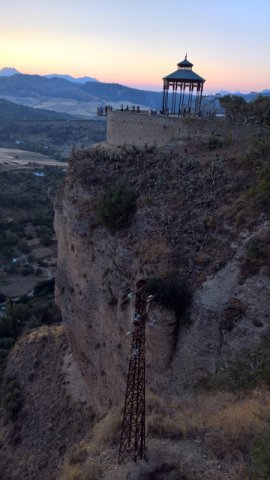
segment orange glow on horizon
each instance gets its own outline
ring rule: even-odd
[[[104,0],[100,2],[89,2],[89,0],[48,0],[44,1],[30,0],[12,0],[1,4],[0,29],[1,54],[0,61],[2,67],[10,66],[16,68],[23,73],[36,74],[69,74],[75,77],[88,76],[93,77],[100,81],[118,83],[143,89],[148,89],[161,91],[163,86],[162,78],[176,70],[178,61],[182,61],[187,51],[188,58],[194,65],[194,71],[206,79],[204,92],[224,90],[245,92],[270,88],[270,65],[268,61],[270,40],[269,28],[270,0],[259,0],[260,5],[252,0],[230,0],[218,2],[207,0],[202,7],[200,0],[192,2],[171,0],[170,10],[173,14],[166,17],[168,13],[161,0],[138,1],[128,0]]]
[[[139,89],[148,90],[162,91],[163,85],[162,77],[176,70],[179,58],[172,60],[171,53],[163,64],[157,54],[151,58],[151,63],[147,52],[133,52],[131,56],[127,45],[118,44],[112,55],[108,55],[108,47],[106,39],[98,43],[98,49],[96,48],[97,42],[95,38],[89,42],[89,36],[80,35],[71,39],[66,35],[54,33],[49,36],[41,31],[32,30],[28,32],[22,30],[16,31],[9,31],[1,30],[0,35],[0,42],[6,46],[1,53],[1,60],[2,68],[8,66],[16,68],[22,73],[46,75],[55,73],[60,74],[69,74],[75,77],[88,76],[93,77],[102,82],[111,83],[117,83]],[[204,89],[205,93],[222,90],[247,92],[269,88],[269,76],[266,66],[258,78],[254,77],[253,65],[247,66],[244,71],[236,61],[231,63],[229,68],[220,60],[216,63],[210,57],[208,61],[201,59],[198,63],[194,62],[193,70],[207,80]]]

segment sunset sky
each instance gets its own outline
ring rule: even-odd
[[[194,71],[206,79],[205,90],[209,92],[224,90],[248,92],[262,90],[270,87],[270,0],[94,0],[0,0],[1,7],[0,24],[0,67],[14,67],[23,73],[35,74],[68,73],[76,77],[87,75],[105,82],[115,82],[134,87],[155,90],[162,90],[162,77],[174,71],[178,62],[182,60],[187,52],[188,58],[194,65]]]

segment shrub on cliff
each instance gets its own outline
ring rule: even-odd
[[[265,337],[260,344],[255,347],[250,349],[242,350],[240,355],[235,355],[234,357],[222,360],[217,366],[215,374],[213,378],[210,382],[210,386],[216,389],[229,390],[236,392],[241,391],[247,391],[263,385],[264,386],[269,389],[270,385],[270,342],[269,338]]]
[[[97,210],[97,217],[100,222],[104,225],[113,230],[116,230],[129,225],[133,217],[136,212],[136,195],[132,189],[128,186],[124,185],[117,185],[108,188],[98,205]]]
[[[2,406],[3,406],[8,418],[15,420],[18,413],[22,407],[22,400],[21,396],[20,387],[16,380],[13,378],[7,378],[4,387],[3,391]]]
[[[211,135],[208,139],[208,147],[210,151],[215,150],[219,148],[222,148],[223,144],[222,140],[216,136],[215,135]]]
[[[251,451],[251,457],[252,461],[251,470],[253,474],[252,478],[259,480],[262,480],[270,478],[270,441],[269,422],[268,418],[266,431],[261,434],[256,436],[252,442]]]

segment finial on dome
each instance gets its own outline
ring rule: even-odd
[[[186,61],[187,59],[187,54],[186,52],[185,59]]]

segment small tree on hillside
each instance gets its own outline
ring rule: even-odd
[[[219,99],[222,108],[224,108],[226,114],[229,119],[233,122],[239,121],[243,121],[246,116],[248,108],[247,109],[248,105],[244,98],[240,96],[236,95],[225,95]]]
[[[257,123],[261,125],[270,125],[270,97],[269,97],[258,95],[254,101],[250,103],[250,107],[252,110],[252,114],[255,118]]]
[[[100,201],[97,208],[97,216],[99,221],[110,229],[115,230],[129,225],[133,217],[136,212],[136,195],[130,187],[126,185],[118,185],[109,187]]]

